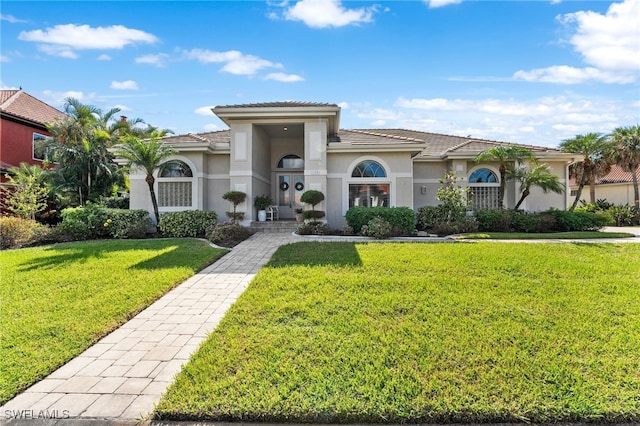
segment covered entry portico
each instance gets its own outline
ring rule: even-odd
[[[328,138],[338,133],[340,107],[334,104],[321,104],[293,102],[215,107],[212,111],[230,127],[230,189],[245,192],[247,196],[245,210],[244,225],[257,220],[257,213],[252,202],[257,195],[269,194],[279,208],[280,218],[294,218],[295,209],[304,207],[300,201],[300,197],[304,191],[311,189],[322,191],[327,199],[327,178],[326,151]],[[324,209],[321,204],[317,209]]]

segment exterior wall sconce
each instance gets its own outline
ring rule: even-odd
[[[427,187],[426,185],[422,185],[420,189],[421,194],[426,194],[427,192]]]

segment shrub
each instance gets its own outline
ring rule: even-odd
[[[534,232],[540,232],[540,224],[542,215],[534,213],[530,213],[525,211],[513,211],[511,218],[511,227],[514,232],[523,232],[527,233]]]
[[[482,232],[507,232],[511,231],[511,224],[513,213],[511,210],[497,209],[481,209],[474,212],[475,217],[477,222],[478,230]]]
[[[615,206],[612,206],[606,211],[612,219],[613,223],[617,226],[631,226],[640,224],[640,210],[630,205],[619,205]]]
[[[274,203],[270,195],[260,195],[255,197],[254,202],[254,206],[255,206],[257,210],[265,210]]]
[[[432,232],[440,236],[443,236],[456,234],[474,232],[478,230],[477,224],[475,218],[471,217],[465,217],[458,220],[449,222],[442,222],[438,223],[432,228]]]
[[[370,220],[366,225],[361,228],[361,235],[377,239],[387,239],[393,235],[393,226],[388,222],[382,218],[377,216]]]
[[[152,227],[152,222],[148,212],[144,210],[110,209],[104,209],[108,217],[103,225],[110,237],[120,239],[129,238],[127,239],[143,238]]]
[[[316,221],[312,221],[299,225],[296,232],[299,235],[328,235],[332,234],[331,228],[327,224],[320,222]]]
[[[445,213],[441,204],[436,206],[423,206],[418,209],[417,218],[417,229],[421,231],[426,231],[432,229],[436,224],[445,221]]]
[[[88,204],[84,206],[64,209],[61,213],[62,221],[59,225],[61,232],[68,235],[71,240],[84,240],[102,238],[108,236],[108,231],[104,225],[108,218],[107,210],[99,207],[93,204]]]
[[[0,249],[18,248],[24,246],[33,244],[46,239],[49,229],[46,225],[40,224],[34,220],[10,216],[0,217]]]
[[[185,237],[204,237],[207,231],[217,220],[217,215],[214,211],[191,210],[185,210],[186,211],[164,213],[160,218],[159,228],[163,235],[176,238]]]
[[[594,231],[599,229],[606,225],[607,221],[606,217],[595,213],[584,211],[570,211],[551,209],[546,213],[554,216],[556,224],[554,229],[557,231]]]
[[[323,218],[325,215],[325,211],[307,210],[302,212],[303,218],[306,219],[314,221],[317,219]]]
[[[231,248],[250,237],[251,233],[248,229],[240,225],[232,223],[224,223],[220,224],[216,224],[207,230],[207,239],[211,242],[219,246]]]
[[[107,208],[118,209],[129,209],[130,203],[129,197],[115,196],[111,197],[100,197],[98,204],[103,207]]]
[[[244,212],[237,212],[237,206],[246,200],[246,193],[239,191],[229,191],[223,194],[222,198],[232,203],[233,208],[233,212],[226,212],[228,217],[235,223],[240,220],[244,217]]]
[[[346,216],[347,224],[352,227],[355,233],[361,233],[361,228],[369,223],[374,217],[379,217],[392,225],[394,235],[410,235],[414,233],[416,222],[416,215],[414,211],[407,207],[353,207],[347,211]]]
[[[301,196],[300,201],[303,203],[312,205],[312,209],[315,209],[315,205],[316,205],[323,201],[325,198],[323,193],[319,191],[315,190],[309,190],[304,192]]]

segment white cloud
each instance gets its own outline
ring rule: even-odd
[[[116,108],[120,109],[121,112],[130,111],[132,111],[133,110],[129,107],[124,105],[118,104],[113,107]]]
[[[557,20],[565,26],[575,25],[574,33],[568,40],[589,67],[579,68],[563,65],[558,65],[526,71],[522,70],[515,72],[513,77],[518,80],[568,84],[579,84],[591,81],[606,83],[628,84],[636,82],[640,77],[640,0],[625,0],[620,3],[612,3],[605,15],[590,11],[581,11],[558,16]]]
[[[112,59],[109,55],[105,54],[102,54],[97,57],[97,60],[102,61],[110,61]]]
[[[49,90],[44,90],[40,99],[53,106],[58,105],[63,105],[65,99],[70,97],[76,99],[85,104],[94,105],[102,104],[103,99],[94,92],[86,94],[81,91],[66,91],[62,92]]]
[[[131,44],[144,43],[150,44],[158,41],[157,37],[144,31],[128,28],[121,25],[115,25],[107,27],[92,27],[85,25],[66,24],[52,27],[43,30],[23,31],[19,33],[18,39],[25,41],[40,43],[38,47],[42,52],[52,55],[76,59],[78,50],[98,49],[121,49]]]
[[[0,14],[0,20],[2,21],[6,21],[10,23],[24,23],[28,22],[26,20],[22,20],[17,18],[12,15],[10,15]]]
[[[0,55],[0,62],[10,62],[10,60],[9,56],[5,55]]]
[[[217,125],[215,124],[210,123],[212,124],[207,124],[203,126],[203,129],[207,132],[212,132],[217,131],[222,129]]]
[[[462,2],[462,0],[424,0],[428,5],[431,8],[436,8],[450,5],[454,4],[458,4]]]
[[[196,108],[193,112],[196,114],[206,116],[210,116],[213,114],[212,109],[216,106],[204,106],[202,107]]]
[[[269,73],[263,78],[266,80],[273,80],[281,82],[298,82],[305,81],[305,79],[301,76],[295,74],[275,73]]]
[[[342,109],[347,109],[351,106],[350,105],[349,103],[345,101],[346,102],[342,102],[338,103],[338,106]]]
[[[120,82],[116,81],[112,81],[110,87],[111,89],[120,90],[139,90],[138,83],[132,80],[128,80],[126,81],[122,81]]]
[[[145,55],[135,58],[136,63],[148,64],[153,65],[160,68],[165,67],[167,62],[169,58],[169,55],[164,53],[160,53],[158,54],[151,54]]]
[[[374,14],[378,11],[378,6],[365,7],[354,9],[348,9],[343,6],[341,0],[301,0],[284,11],[284,19],[295,21],[301,21],[308,26],[314,28],[341,27],[349,25],[372,22]]]
[[[221,52],[204,49],[200,49],[196,48],[191,50],[182,52],[185,59],[196,60],[202,63],[220,63],[224,64],[221,71],[237,75],[245,75],[252,76],[266,68],[284,68],[281,64],[266,60],[253,55],[244,54],[235,50]]]
[[[6,84],[2,81],[0,81],[0,90],[15,90],[19,89],[17,87],[5,85]]]

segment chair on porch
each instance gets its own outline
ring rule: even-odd
[[[266,211],[267,215],[267,221],[272,221],[279,220],[279,213],[278,206],[273,205],[268,207]]]

